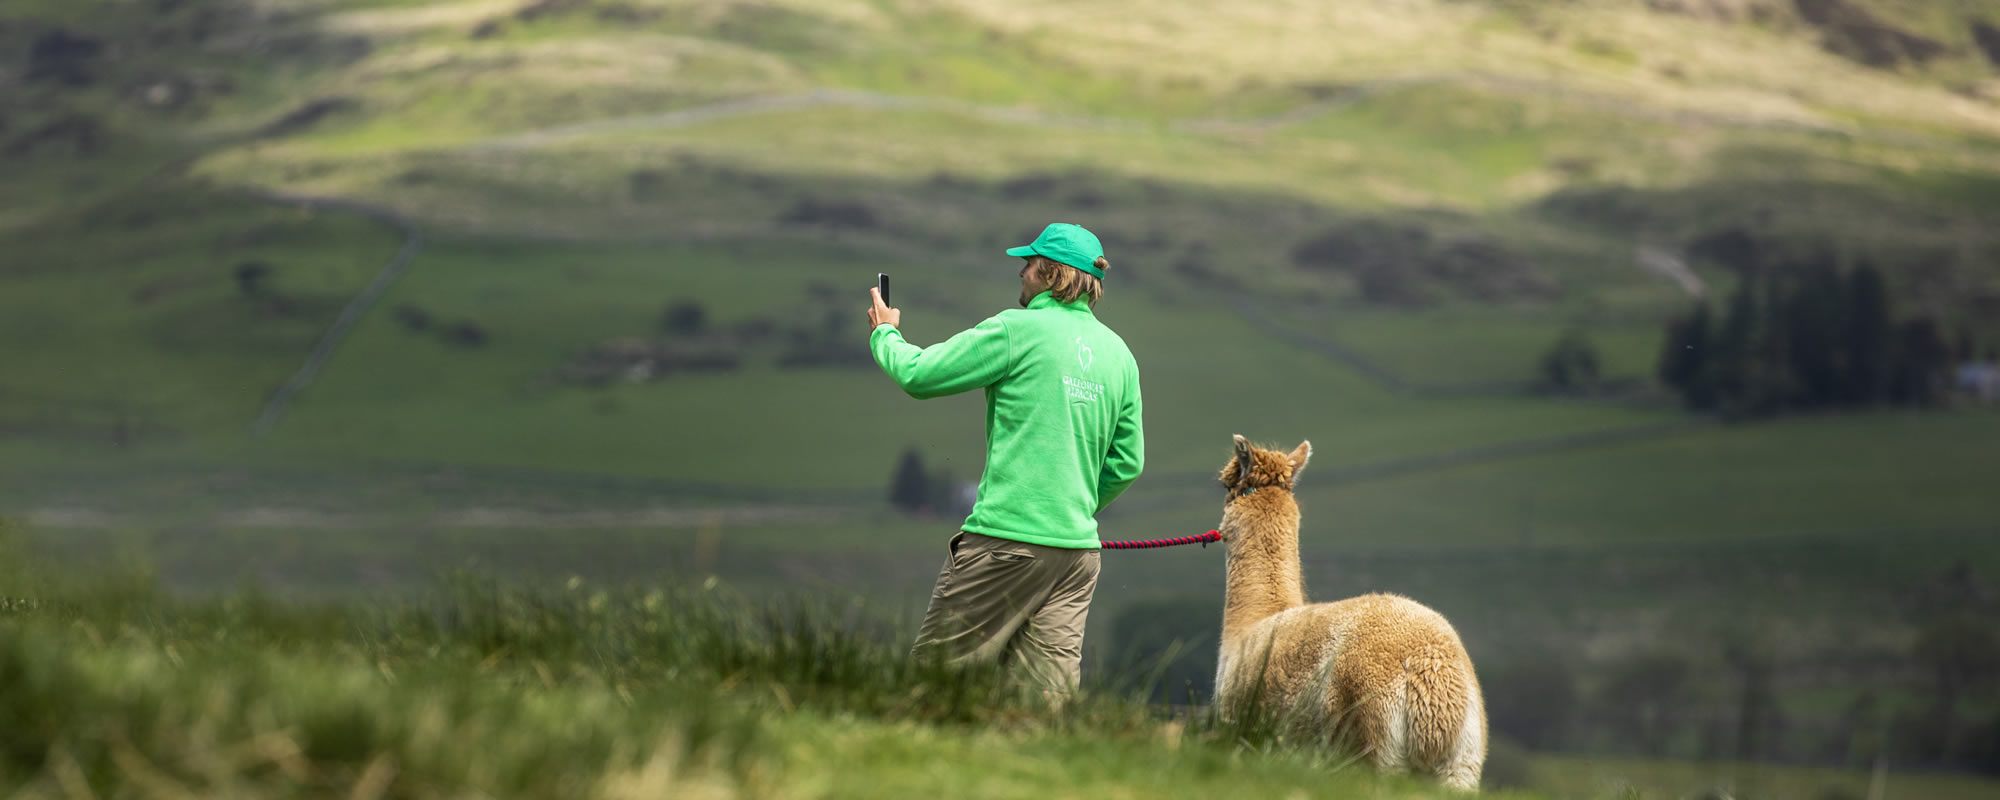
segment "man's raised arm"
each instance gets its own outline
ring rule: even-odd
[[[1005,324],[996,316],[929,348],[920,348],[905,341],[896,325],[900,318],[899,312],[892,321],[870,314],[878,323],[870,335],[870,348],[876,362],[909,396],[924,399],[950,395],[988,386],[1004,376],[1011,362],[1010,344]],[[881,305],[878,295],[876,301],[879,310],[894,310]]]

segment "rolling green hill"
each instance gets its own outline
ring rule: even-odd
[[[1103,314],[1137,341],[1153,389],[1158,469],[1208,469],[1205,444],[1232,431],[1230,385],[1282,374],[1295,387],[1246,410],[1277,435],[1339,436],[1326,423],[1374,428],[1382,444],[1341,451],[1365,460],[1599,428],[1648,415],[1508,398],[1429,400],[1381,390],[1463,386],[1500,394],[1529,380],[1537,355],[1567,327],[1592,331],[1614,376],[1646,378],[1663,318],[1687,303],[1682,287],[1635,264],[1634,245],[1686,246],[1718,231],[1746,231],[1772,251],[1831,244],[1850,258],[1889,262],[1910,306],[1982,326],[1993,289],[1996,138],[1999,127],[1972,34],[1939,11],[1909,24],[1951,48],[1889,70],[1854,62],[1797,8],[1584,3],[1559,14],[1506,4],[1422,3],[1400,11],[1219,15],[1197,27],[1195,7],[1161,6],[1143,32],[1106,23],[1131,11],[1096,4],[1071,49],[1051,45],[1042,10],[1001,15],[981,4],[648,5],[644,3],[281,5],[235,20],[213,3],[81,16],[63,6],[17,5],[7,29],[29,122],[13,125],[25,191],[10,193],[14,322],[44,341],[4,395],[11,426],[66,452],[70,442],[273,458],[383,457],[602,471],[724,483],[849,487],[912,442],[963,465],[978,457],[962,403],[901,404],[865,368],[774,368],[786,346],[732,343],[740,369],[585,391],[552,379],[582,354],[618,338],[663,338],[654,320],[668,301],[698,299],[718,326],[794,322],[782,335],[828,340],[842,288],[874,268],[902,276],[916,337],[941,336],[991,311],[1006,265],[987,255],[1053,216],[1087,219],[1110,241],[1117,275]],[[404,217],[426,237],[409,273],[368,313],[270,439],[248,443],[239,432],[324,324],[394,249],[398,229],[304,202],[257,208],[265,192],[361,202]],[[1269,342],[1273,325],[1310,334],[1384,367],[1370,388],[1334,353]],[[266,263],[275,300],[232,293],[229,269]],[[722,457],[762,438],[813,445],[788,459]],[[51,115],[97,132],[90,153],[33,125]],[[149,25],[167,46],[157,51],[114,46]],[[435,335],[397,324],[399,307],[438,319]],[[662,415],[741,421],[703,426],[643,424]],[[484,346],[452,345],[451,324],[472,323]],[[1405,240],[1359,266],[1340,254]],[[1265,57],[1244,60],[1228,40],[1263,42]],[[873,434],[883,412],[898,419],[898,442]],[[1694,272],[1721,286],[1730,277],[1696,258]]]

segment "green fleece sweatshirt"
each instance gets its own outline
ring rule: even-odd
[[[1099,549],[1095,517],[1140,475],[1144,459],[1141,400],[1137,365],[1123,340],[1096,319],[1085,301],[1063,304],[1044,292],[1023,309],[1009,309],[928,349],[911,345],[893,325],[876,326],[869,341],[875,361],[909,395],[923,400],[983,388],[986,396],[987,459],[974,507],[962,530],[1032,544],[1075,549]]]

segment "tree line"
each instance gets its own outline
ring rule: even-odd
[[[1928,315],[1896,320],[1886,282],[1878,269],[1863,263],[1844,275],[1822,258],[1785,269],[1746,271],[1717,320],[1705,300],[1669,322],[1658,366],[1658,377],[1681,396],[1688,408],[1735,418],[1765,417],[1809,410],[1892,406],[1924,408],[1943,405],[1950,397],[1949,372],[1955,358],[1972,358],[1970,334],[1962,334],[1956,349],[1946,339],[1943,326]]]

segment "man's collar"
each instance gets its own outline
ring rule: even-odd
[[[1052,296],[1052,292],[1044,291],[1032,299],[1026,307],[1031,310],[1053,308],[1088,313],[1092,312],[1088,301],[1081,296],[1075,301],[1066,304],[1058,301]]]

